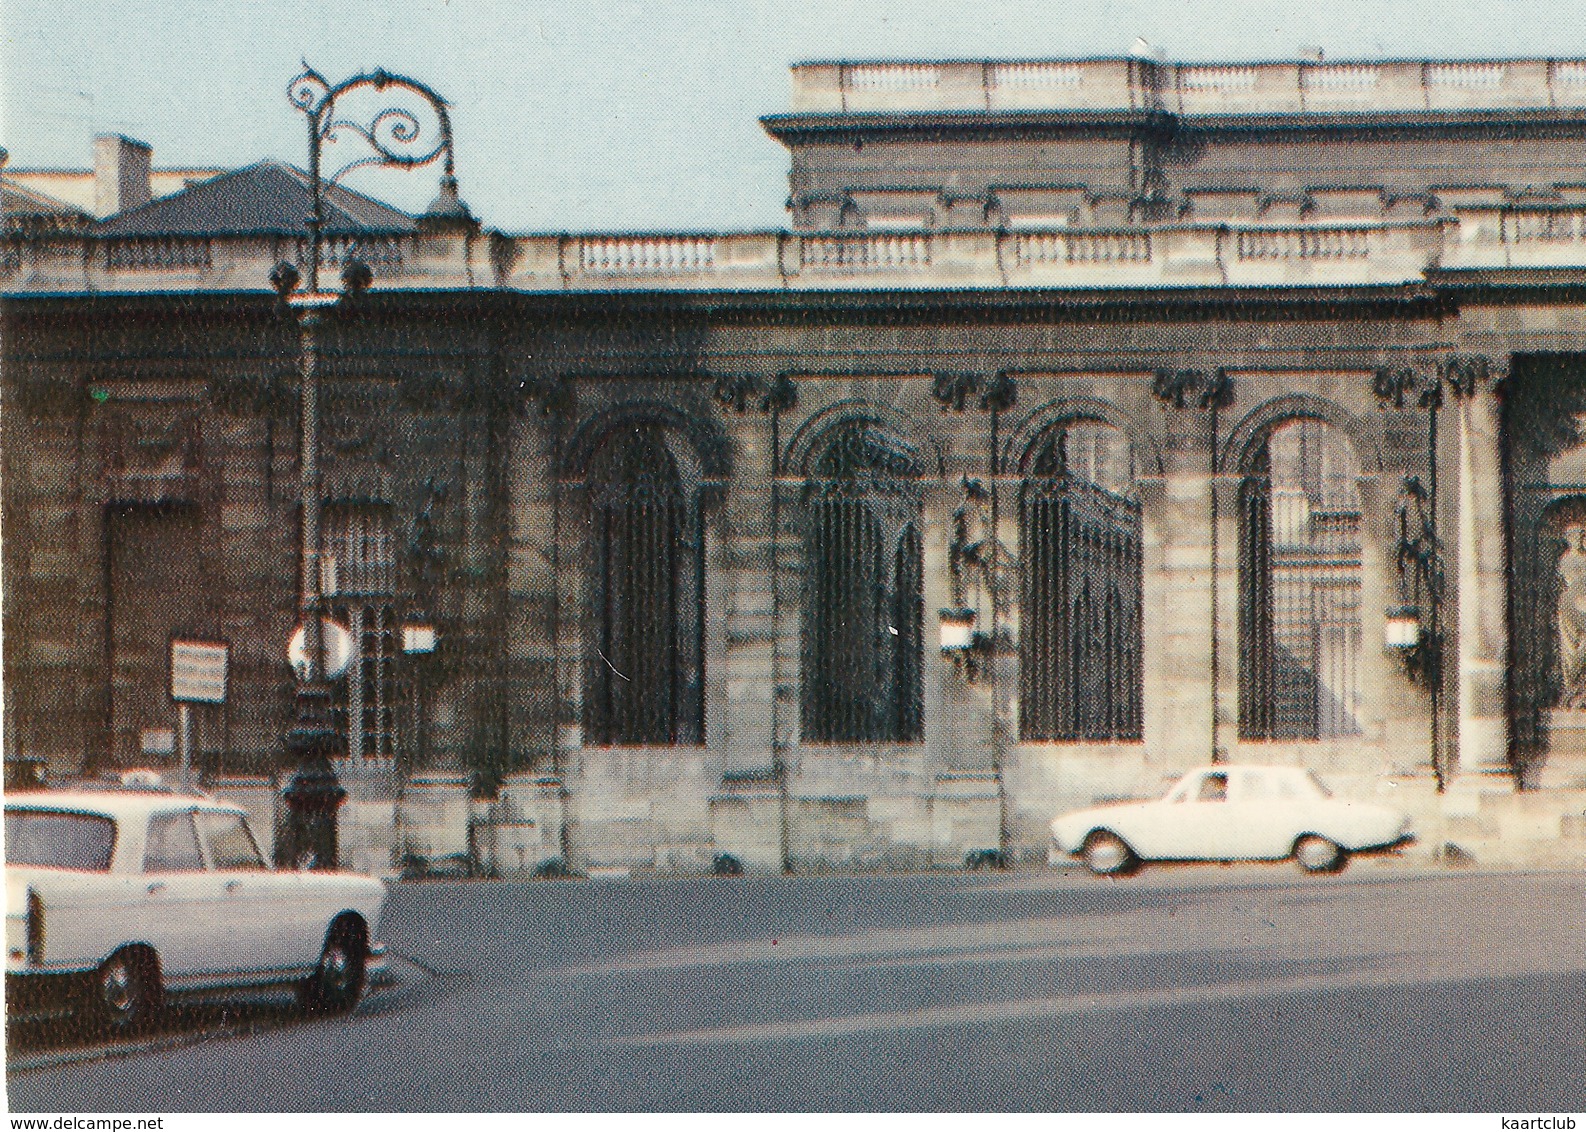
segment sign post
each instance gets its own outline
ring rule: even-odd
[[[174,639],[171,644],[171,696],[178,706],[178,739],[181,785],[185,790],[193,787],[192,762],[191,706],[195,703],[223,704],[225,700],[229,659],[229,644]]]

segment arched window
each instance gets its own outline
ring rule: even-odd
[[[642,425],[615,431],[599,444],[589,469],[590,544],[590,628],[584,700],[586,742],[595,745],[695,745],[703,740],[702,653],[703,558],[697,490],[687,488],[660,426]]]
[[[1029,461],[1021,494],[1023,560],[1020,735],[1025,740],[1138,740],[1142,734],[1142,551],[1140,506],[1135,492],[1131,449],[1126,437],[1106,423],[1076,420],[1048,432]]]
[[[1299,420],[1282,424],[1269,435],[1242,487],[1240,597],[1240,735],[1247,739],[1314,739],[1358,734],[1361,571],[1358,466],[1347,439],[1323,421]]]
[[[919,503],[911,482],[919,473],[913,452],[878,426],[865,421],[839,425],[810,467],[806,543],[807,564],[802,687],[802,730],[805,740],[817,742],[915,741],[922,736],[921,644],[923,605]]]
[[[396,661],[396,555],[390,506],[379,503],[335,504],[325,509],[322,530],[321,586],[328,615],[349,629],[356,653],[345,678],[334,683],[333,718],[350,759],[392,759],[398,747]]]

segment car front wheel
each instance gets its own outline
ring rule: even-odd
[[[1083,845],[1083,857],[1086,865],[1094,874],[1107,876],[1126,874],[1135,863],[1134,854],[1122,839],[1110,831],[1100,830],[1090,834]]]
[[[1337,873],[1347,864],[1347,853],[1333,841],[1317,835],[1305,835],[1297,841],[1294,848],[1294,858],[1304,870],[1311,873]]]
[[[367,952],[367,942],[360,924],[341,919],[329,931],[317,968],[302,988],[301,1001],[307,1009],[320,1013],[340,1013],[350,1010],[361,997],[365,983]]]
[[[105,961],[94,974],[90,988],[91,1014],[96,1022],[111,1033],[119,1035],[139,1032],[152,1022],[161,1004],[161,986],[157,960],[150,954],[136,950],[119,951]]]

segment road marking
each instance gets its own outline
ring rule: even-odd
[[[872,1033],[1030,1021],[1099,1012],[1112,1012],[1268,998],[1278,995],[1375,986],[1388,986],[1461,981],[1458,976],[1430,980],[1422,974],[1407,971],[1375,976],[1355,972],[1330,975],[1304,975],[1290,978],[1110,994],[1088,994],[1004,1002],[973,1002],[913,1011],[891,1011],[812,1019],[794,1019],[711,1029],[621,1036],[608,1039],[606,1045],[621,1047],[655,1047],[681,1043],[705,1045],[746,1044],[802,1038],[831,1038]]]

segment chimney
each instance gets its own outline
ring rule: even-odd
[[[151,163],[152,149],[148,144],[119,135],[99,135],[94,140],[94,176],[95,214],[100,217],[107,217],[147,203],[151,200]]]

